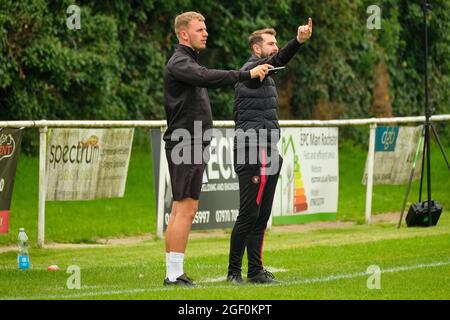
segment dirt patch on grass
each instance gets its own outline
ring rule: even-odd
[[[149,241],[154,241],[156,235],[149,233],[143,235],[115,238],[100,238],[95,241],[97,242],[92,244],[84,243],[80,243],[76,244],[72,243],[46,243],[45,248],[48,249],[62,249],[67,248],[71,249],[78,248],[93,248],[120,245],[133,245]],[[318,222],[311,222],[303,224],[290,225],[272,226],[271,233],[299,233],[324,229],[334,229],[350,227],[356,224],[354,221],[320,221]],[[198,239],[214,237],[229,237],[232,229],[227,229],[225,230],[216,230],[194,231],[190,232],[190,239]],[[372,224],[383,223],[397,223],[400,215],[398,212],[390,212],[372,216]],[[8,252],[17,250],[17,246],[14,245],[0,247],[0,253]]]
[[[318,222],[311,222],[303,224],[289,225],[273,226],[270,232],[277,233],[300,233],[314,230],[327,229],[335,229],[349,227],[355,225],[355,222],[351,221],[343,222],[345,221],[320,221]]]
[[[388,212],[390,213],[386,213],[374,215],[372,217],[372,222],[375,223],[393,223],[397,224],[400,217],[400,212]],[[404,224],[405,219],[407,212],[405,212],[402,219],[403,221],[402,223]]]

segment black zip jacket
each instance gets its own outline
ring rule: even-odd
[[[202,134],[212,127],[212,113],[207,88],[219,88],[224,86],[251,79],[250,75],[250,71],[231,71],[208,69],[199,65],[197,60],[198,54],[189,47],[179,44],[169,61],[166,67],[164,77],[164,103],[166,114],[168,128],[163,137],[166,144],[166,149],[171,149],[180,142],[194,144],[198,144],[209,145],[211,137],[205,139]],[[183,138],[179,138],[175,141],[170,140],[175,129],[184,129],[188,131],[192,140],[187,141]],[[194,138],[194,121],[201,121],[201,131],[197,130]]]

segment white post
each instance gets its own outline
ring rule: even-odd
[[[271,229],[272,231],[273,219],[273,212],[272,212],[269,218],[266,229],[270,231]]]
[[[368,171],[367,182],[366,201],[365,216],[365,220],[366,224],[371,224],[371,210],[372,202],[373,180],[374,167],[375,147],[375,141],[377,124],[375,123],[370,125],[369,149],[368,152]]]
[[[166,177],[164,173],[165,167],[163,164],[165,153],[165,142],[161,139],[160,151],[159,172],[159,178],[158,185],[159,185],[157,198],[158,196],[157,219],[157,237],[162,239],[164,235],[163,224],[164,226],[164,216],[165,182]],[[165,130],[165,127],[161,127],[161,137]]]
[[[46,190],[46,155],[47,143],[46,139],[47,131],[47,126],[39,128],[40,136],[40,143],[39,166],[39,193],[38,216],[38,246],[42,248],[44,246],[45,236],[45,212]]]

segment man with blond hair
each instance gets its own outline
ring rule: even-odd
[[[265,231],[271,213],[274,196],[282,161],[276,145],[279,139],[279,127],[277,113],[277,92],[274,80],[269,76],[261,82],[248,81],[236,84],[234,103],[235,133],[234,152],[235,158],[234,167],[239,179],[240,201],[239,214],[231,235],[228,273],[227,280],[232,283],[242,283],[241,269],[244,252],[247,248],[248,265],[247,280],[252,283],[273,283],[277,282],[271,273],[263,267],[262,256]],[[278,67],[286,65],[298,51],[302,44],[310,38],[312,33],[312,21],[310,17],[307,25],[299,26],[296,37],[287,43],[282,49],[278,49],[275,30],[270,28],[254,31],[249,38],[249,45],[252,55],[240,70],[244,71],[249,70],[259,65],[268,64]],[[251,131],[258,132],[257,138],[248,140],[242,139]],[[251,162],[253,152],[257,152],[257,163]]]
[[[166,277],[163,285],[179,285],[190,286],[194,285],[192,281],[185,273],[183,269],[184,255],[188,240],[190,229],[198,207],[198,201],[201,189],[206,162],[205,156],[210,140],[204,133],[212,127],[212,113],[207,88],[217,88],[243,81],[259,78],[258,82],[264,80],[270,66],[266,64],[261,64],[245,71],[220,70],[208,69],[198,64],[198,53],[205,49],[208,35],[204,16],[196,12],[185,12],[175,17],[175,30],[179,43],[174,53],[167,64],[164,76],[164,103],[167,119],[167,129],[163,137],[171,182],[173,198],[172,208],[165,236],[166,252]]]

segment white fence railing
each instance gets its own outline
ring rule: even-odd
[[[39,173],[39,194],[38,217],[38,245],[43,248],[45,241],[45,210],[46,188],[46,157],[47,153],[46,134],[48,128],[156,128],[164,128],[167,124],[165,120],[153,121],[100,121],[78,120],[56,120],[52,121],[42,120],[35,121],[30,120],[26,121],[0,121],[0,128],[10,127],[19,128],[39,128],[40,134]],[[368,172],[366,196],[365,220],[368,225],[371,221],[374,159],[375,151],[375,133],[377,125],[382,124],[393,124],[416,123],[425,122],[425,116],[418,116],[414,117],[373,118],[365,119],[325,120],[279,120],[280,127],[322,127],[337,126],[360,125],[370,125],[368,160]],[[234,121],[214,121],[214,127],[221,128],[234,127]],[[435,115],[431,117],[431,121],[446,121],[450,120],[450,114],[443,115]]]

